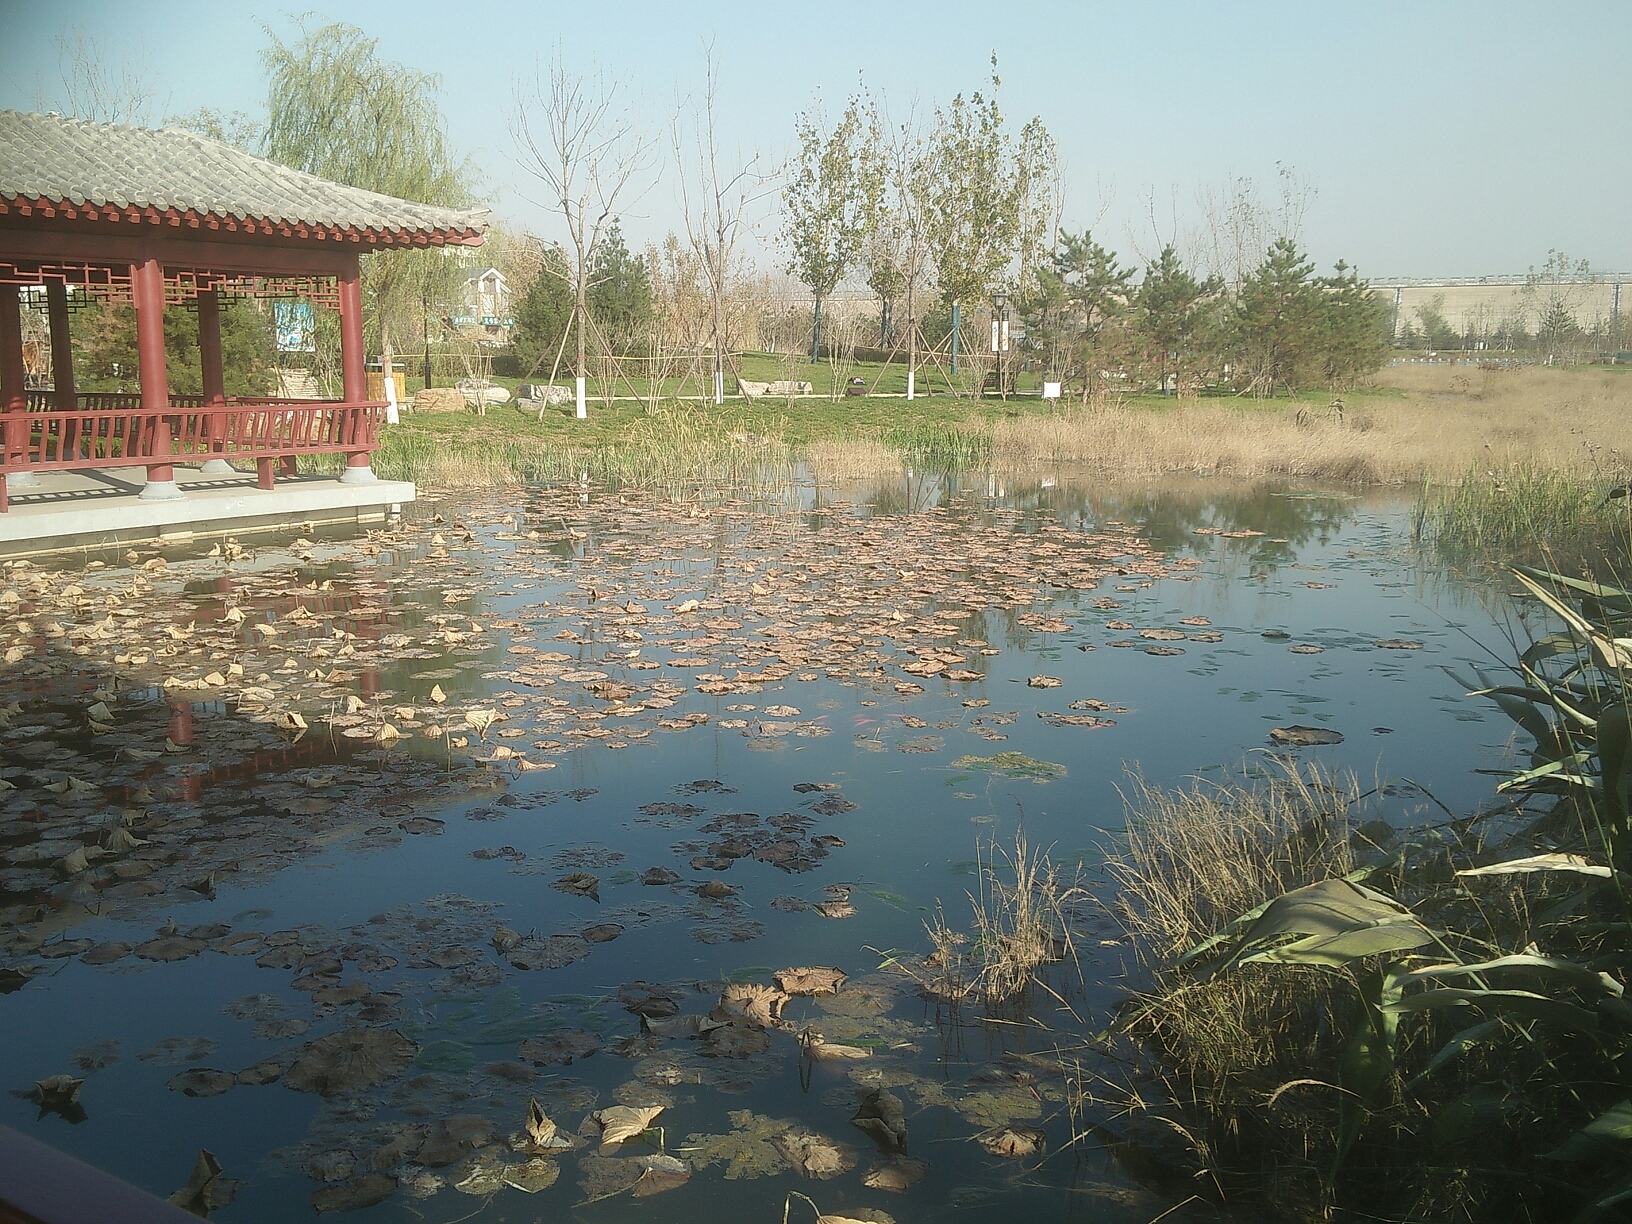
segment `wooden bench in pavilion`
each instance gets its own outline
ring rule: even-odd
[[[375,251],[482,243],[487,210],[457,210],[415,203],[324,180],[175,127],[154,130],[0,110],[0,513],[9,509],[9,493],[38,485],[39,472],[146,466],[145,500],[182,497],[173,475],[176,462],[203,462],[206,471],[225,471],[230,460],[255,461],[260,488],[270,489],[279,473],[292,475],[300,455],[345,454],[344,483],[370,483],[385,405],[367,399],[359,257]],[[342,396],[337,400],[231,397],[224,394],[219,310],[224,295],[303,300],[339,311]],[[74,386],[70,322],[73,303],[88,296],[135,306],[140,394],[79,393]],[[196,304],[204,393],[192,396],[170,394],[162,313],[167,302]],[[53,390],[26,389],[22,321],[23,297],[43,290],[49,326]]]

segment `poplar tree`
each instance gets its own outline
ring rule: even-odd
[[[885,186],[881,127],[876,105],[864,94],[851,97],[839,123],[828,131],[819,109],[801,113],[795,122],[799,149],[783,194],[783,240],[789,251],[788,272],[813,292],[814,302],[811,361],[819,360],[822,303],[856,264],[877,222]]]
[[[1056,146],[1038,117],[1026,123],[1017,141],[1008,136],[997,98],[999,81],[993,56],[992,96],[959,94],[946,109],[937,111],[929,148],[931,171],[926,230],[941,290],[953,307],[979,302],[1005,277],[1018,286],[1027,278],[1050,245],[1051,205],[1057,180]],[[954,368],[959,337],[956,323],[952,335]]]

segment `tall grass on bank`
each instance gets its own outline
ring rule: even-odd
[[[1443,484],[1425,482],[1418,498],[1415,519],[1418,536],[1453,562],[1485,558],[1511,559],[1595,572],[1606,566],[1624,571],[1632,550],[1632,498],[1608,496],[1625,482],[1523,463],[1499,471],[1471,469],[1459,481]]]
[[[584,480],[612,486],[746,485],[781,482],[792,474],[792,460],[788,446],[779,437],[756,434],[704,408],[679,404],[637,420],[618,438],[593,445],[563,445],[541,440],[496,441],[479,435],[468,438],[395,430],[387,432],[374,458],[375,472],[383,478],[410,480],[430,487],[452,489],[490,488],[521,481],[555,482]]]
[[[1626,1001],[1628,902],[1624,889],[1626,806],[1619,790],[1631,740],[1614,625],[1632,603],[1628,592],[1552,575],[1514,573],[1567,627],[1525,653],[1533,684],[1486,691],[1556,759],[1510,777],[1503,789],[1559,795],[1556,806],[1479,814],[1434,825],[1361,821],[1365,798],[1352,781],[1317,772],[1164,791],[1134,780],[1125,843],[1110,861],[1106,903],[1131,936],[1139,966],[1136,983],[1101,1041],[1114,1057],[1079,1078],[1072,1109],[1150,1165],[1192,1174],[1182,1182],[1227,1205],[1268,1204],[1273,1217],[1475,1222],[1612,1220],[1632,1194],[1632,1084],[1623,1065],[1632,1054],[1632,1009]]]

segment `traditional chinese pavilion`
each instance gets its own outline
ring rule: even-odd
[[[0,110],[0,512],[8,509],[8,493],[36,485],[41,472],[145,465],[144,500],[180,499],[173,468],[178,461],[221,465],[237,459],[256,462],[260,488],[271,489],[278,470],[291,474],[301,454],[344,453],[346,484],[373,482],[370,455],[378,444],[384,404],[367,400],[359,257],[380,250],[482,243],[487,210],[451,210],[377,194],[290,169],[180,128],[149,129]],[[224,393],[219,310],[225,294],[300,300],[340,312],[342,395],[338,400],[227,397]],[[139,394],[80,393],[74,385],[70,331],[74,306],[91,297],[134,306],[139,356]],[[183,397],[168,390],[163,309],[180,302],[196,307],[203,394]],[[43,290],[49,323],[52,389],[26,387],[21,298]]]

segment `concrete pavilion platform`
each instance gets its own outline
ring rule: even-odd
[[[140,544],[183,543],[194,539],[242,535],[305,525],[378,525],[416,498],[412,482],[378,481],[368,484],[343,484],[334,476],[305,475],[279,478],[275,490],[259,490],[252,465],[249,472],[208,476],[195,467],[174,468],[182,499],[143,501],[139,496],[146,479],[145,467],[39,473],[37,488],[10,488],[10,510],[0,515],[0,559],[68,551]]]

